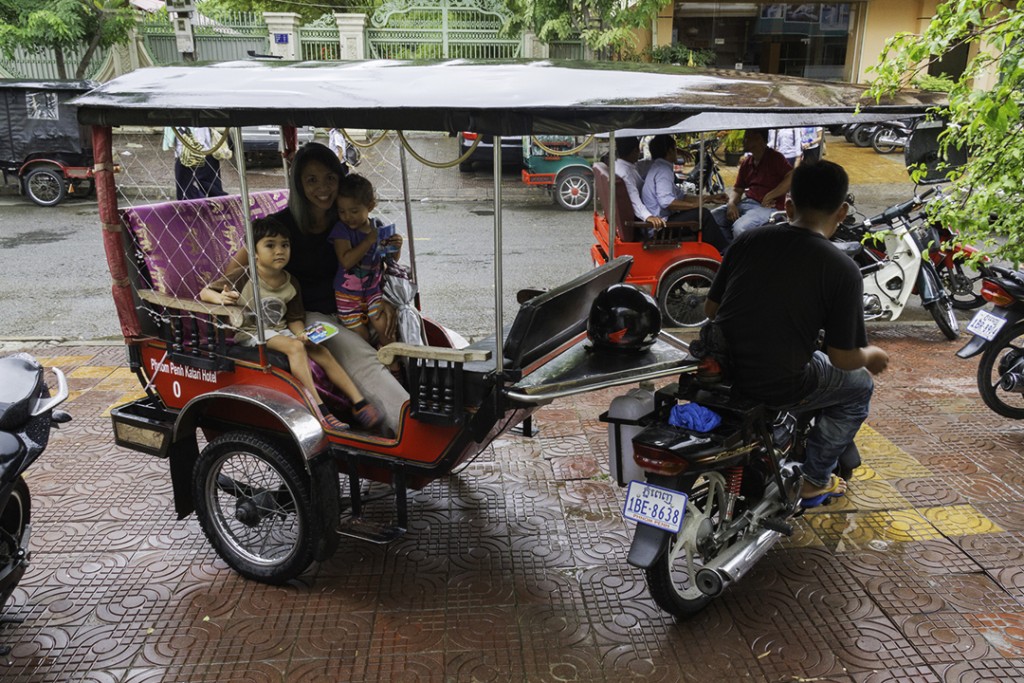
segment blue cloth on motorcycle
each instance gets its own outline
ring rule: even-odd
[[[670,412],[669,421],[671,425],[688,429],[701,433],[711,431],[721,423],[722,419],[720,415],[705,407],[695,403],[688,403],[674,406]]]

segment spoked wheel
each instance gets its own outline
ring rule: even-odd
[[[982,282],[982,274],[975,270],[966,268],[962,263],[955,261],[951,270],[945,263],[940,263],[937,268],[941,285],[951,299],[953,307],[962,310],[971,310],[981,306],[986,302],[980,293]]]
[[[951,300],[944,292],[938,300],[926,306],[933,319],[944,336],[949,340],[956,340],[959,336],[959,323]]]
[[[1024,321],[1018,321],[1005,327],[987,347],[979,362],[977,378],[979,390],[984,403],[997,414],[1014,419],[1024,419]]]
[[[555,183],[554,194],[555,202],[564,209],[573,211],[585,208],[590,202],[593,192],[593,181],[591,176],[581,169],[573,168],[565,171],[559,175]]]
[[[646,572],[646,576],[651,596],[661,608],[677,617],[688,617],[703,609],[712,598],[697,587],[696,575],[714,556],[717,548],[713,547],[713,535],[724,522],[723,516],[726,508],[725,478],[717,472],[708,472],[699,476],[691,485],[683,488],[689,497],[686,508],[686,512],[680,532],[674,536],[665,552]]]
[[[704,305],[715,274],[709,267],[690,265],[679,268],[668,275],[659,287],[658,301],[666,327],[693,327],[702,325],[705,321]]]
[[[193,474],[193,493],[198,518],[205,534],[216,551],[234,570],[247,578],[271,584],[282,584],[302,573],[313,562],[319,538],[326,532],[333,534],[335,529],[324,526],[338,521],[320,514],[313,502],[310,479],[297,460],[263,437],[245,432],[232,432],[215,439],[203,451],[196,463]]]
[[[896,133],[892,129],[886,128],[880,128],[871,136],[871,146],[877,153],[884,154],[889,154],[894,152],[900,146]]]
[[[19,476],[15,482],[10,496],[0,515],[0,575],[10,570],[0,582],[0,611],[4,610],[25,569],[27,563],[25,559],[19,557],[23,541],[25,530],[31,519],[31,499],[28,486],[23,477]]]
[[[56,170],[47,168],[39,168],[28,173],[24,181],[25,193],[37,204],[41,206],[54,206],[60,203],[65,198],[67,190],[64,178],[61,173]]]

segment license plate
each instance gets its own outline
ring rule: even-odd
[[[1006,319],[997,316],[985,310],[979,310],[975,315],[967,327],[968,332],[981,337],[991,342],[1006,322]]]
[[[628,519],[674,533],[679,533],[685,513],[687,501],[687,494],[637,481],[630,481],[622,516]]]

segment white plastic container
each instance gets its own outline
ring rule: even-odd
[[[607,414],[609,447],[609,474],[620,486],[624,486],[632,480],[644,481],[644,471],[634,463],[632,438],[643,429],[638,423],[639,419],[654,411],[654,391],[641,388],[633,388],[624,395],[613,398]]]

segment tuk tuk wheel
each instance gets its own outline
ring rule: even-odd
[[[554,201],[564,209],[573,211],[583,209],[589,204],[593,194],[593,178],[583,170],[578,168],[570,168],[559,174],[556,180],[554,188]]]
[[[667,276],[658,288],[658,303],[662,313],[665,327],[693,327],[702,325],[705,321],[704,305],[715,274],[708,266],[688,265],[676,269]]]
[[[332,523],[315,509],[310,478],[295,458],[264,437],[239,431],[225,434],[206,445],[194,467],[192,485],[197,516],[205,535],[223,560],[243,577],[270,584],[282,584],[301,574],[313,562],[318,541],[325,532],[334,533],[324,525]]]
[[[57,170],[49,168],[39,168],[29,172],[25,178],[24,183],[25,193],[36,203],[41,206],[55,206],[65,199],[67,190],[65,181],[62,174]]]

